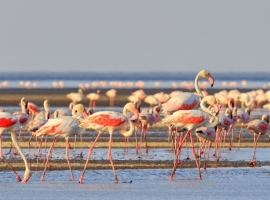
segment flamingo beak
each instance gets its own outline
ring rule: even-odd
[[[88,115],[87,111],[84,109],[83,113],[83,117],[86,118]]]
[[[208,79],[211,85],[211,89],[213,87],[214,83],[214,79],[209,73]]]
[[[220,106],[217,104],[215,104],[214,107],[215,113],[216,111],[216,115],[217,117],[220,111]]]

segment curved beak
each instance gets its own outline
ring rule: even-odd
[[[83,113],[83,117],[86,118],[88,115],[87,111],[84,109]]]
[[[208,79],[211,85],[211,89],[213,87],[214,83],[214,79],[209,73]]]

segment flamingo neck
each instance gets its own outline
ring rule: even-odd
[[[127,117],[126,117],[130,128],[129,129],[128,131],[120,131],[123,136],[127,137],[131,136],[135,129],[134,125],[131,120]]]
[[[204,97],[199,87],[198,82],[200,76],[199,75],[198,73],[195,79],[195,89],[201,101],[203,99]]]
[[[31,176],[31,172],[28,166],[28,163],[23,152],[22,151],[17,140],[16,133],[15,131],[11,131],[11,139],[16,149],[17,149],[23,160],[25,165],[25,170],[24,177],[23,181],[26,182]]]

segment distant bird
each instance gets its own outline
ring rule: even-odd
[[[109,98],[110,99],[109,102],[109,106],[112,107],[114,106],[114,103],[115,97],[117,93],[118,92],[114,89],[111,89],[107,91],[106,94]]]
[[[160,117],[160,107],[158,106],[156,106],[152,109],[143,109],[139,115],[139,119],[141,122],[142,129],[141,134],[141,145],[144,138],[145,142],[145,145],[146,153],[148,153],[147,136],[147,130],[148,130],[150,126],[152,126],[159,121]]]
[[[98,91],[96,93],[92,92],[94,93],[89,93],[86,97],[90,100],[89,103],[89,108],[95,108],[96,106],[96,101],[99,99],[100,95],[99,96],[100,90],[96,90]]]
[[[218,123],[218,119],[217,115],[219,112],[219,107],[215,98],[216,97],[209,95],[211,96],[204,97],[200,104],[202,111],[200,110],[180,110],[173,113],[172,115],[168,115],[164,117],[162,121],[164,124],[168,124],[173,125],[178,128],[186,129],[187,131],[183,139],[179,142],[177,152],[175,155],[174,161],[174,165],[170,178],[170,180],[172,180],[178,165],[178,160],[182,145],[188,135],[190,135],[191,142],[192,148],[192,152],[194,156],[196,163],[198,171],[199,179],[202,179],[199,165],[197,159],[196,151],[194,150],[194,146],[192,138],[192,133],[195,129],[203,126],[208,127],[215,127]],[[209,104],[210,106],[214,106],[215,110],[216,111],[212,111],[206,107],[206,104]]]
[[[28,101],[27,105],[27,109],[28,108],[31,115],[31,120],[33,120],[36,114],[40,111],[38,106],[37,105],[33,103]]]
[[[53,116],[55,118],[62,116],[72,116],[72,110],[75,104],[72,102],[69,104],[69,108],[60,108],[54,111]]]
[[[76,104],[82,101],[84,97],[83,92],[83,91],[80,87],[78,90],[78,93],[70,93],[65,96],[70,99],[71,99],[71,101],[75,104]]]
[[[153,107],[159,104],[159,102],[157,98],[153,95],[147,95],[145,99],[143,100],[151,106],[149,107]]]
[[[108,155],[113,171],[115,179],[115,182],[118,183],[118,180],[116,172],[114,166],[111,151],[112,145],[112,141],[113,133],[118,130],[123,136],[127,137],[131,136],[134,131],[134,126],[128,116],[128,111],[132,112],[138,116],[138,112],[135,106],[136,105],[132,103],[128,103],[124,106],[123,111],[123,113],[116,112],[112,111],[102,111],[96,112],[93,114],[85,118],[80,120],[81,124],[79,126],[85,129],[90,129],[97,130],[98,134],[96,138],[89,149],[87,159],[85,164],[84,169],[79,179],[79,183],[82,183],[85,172],[94,147],[98,139],[103,132],[109,132],[110,137],[109,144]],[[128,125],[130,127],[128,131],[126,130]]]
[[[20,139],[20,136],[23,128],[26,127],[29,121],[29,115],[28,111],[27,106],[28,101],[23,97],[22,97],[20,102],[21,110],[21,111],[14,112],[13,115],[16,116],[20,124],[20,133],[18,139]]]
[[[256,166],[256,149],[258,140],[260,136],[260,135],[264,135],[268,132],[269,128],[269,115],[265,114],[264,114],[261,119],[257,119],[250,121],[247,125],[247,129],[252,132],[253,132],[254,136],[254,151],[253,158],[250,163],[250,166]],[[257,140],[255,136],[256,134],[258,135],[257,138]]]
[[[146,94],[143,89],[139,89],[139,90],[132,92],[132,95],[136,97],[140,100],[143,100],[146,96]]]
[[[242,138],[243,126],[248,123],[249,123],[250,119],[251,110],[249,107],[244,110],[246,111],[240,110],[237,112],[237,121],[241,123],[241,127],[238,135],[238,150],[240,146],[241,136]]]
[[[14,173],[18,181],[27,182],[28,180],[31,176],[31,172],[28,166],[28,164],[24,154],[21,149],[17,140],[16,133],[17,132],[20,130],[20,124],[17,118],[13,115],[7,112],[0,112],[0,144],[2,143],[2,133],[5,132],[10,132],[12,142],[16,149],[17,149],[23,160],[25,165],[25,169],[24,178],[22,181],[20,177],[10,164],[5,157],[3,152],[2,151],[2,145],[0,145],[0,155],[1,157],[5,162],[11,169]]]
[[[79,123],[79,118],[83,118],[83,116],[87,116],[86,111],[83,105],[82,104],[78,104],[73,107],[72,114],[72,116],[64,116],[53,119],[49,119],[47,123],[43,125],[40,129],[33,133],[34,135],[39,136],[45,135],[54,136],[54,140],[48,152],[47,160],[45,166],[41,179],[42,181],[44,180],[47,167],[50,155],[51,155],[53,145],[56,139],[56,138],[60,136],[65,138],[66,142],[66,155],[65,155],[69,168],[71,176],[71,180],[74,180],[74,177],[71,168],[69,160],[68,147],[69,149],[69,138],[70,136],[74,136],[76,134],[80,134],[84,133],[84,129],[79,127],[80,121]]]

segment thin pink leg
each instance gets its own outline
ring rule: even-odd
[[[170,180],[173,180],[173,177],[175,173],[178,166],[178,161],[179,155],[181,151],[181,148],[183,143],[186,139],[186,138],[189,133],[189,131],[187,131],[187,132],[183,139],[179,141],[178,147],[177,149],[177,153],[175,155],[174,160],[174,164],[173,169],[171,173]]]
[[[117,176],[113,162],[111,153],[112,141],[112,134],[110,134],[110,139],[109,143],[108,156],[109,159],[112,167],[115,179],[115,183],[118,183],[118,179]]]
[[[242,130],[243,124],[242,122],[241,126],[238,136],[238,150],[240,150],[240,143],[242,135]]]
[[[45,176],[47,167],[49,160],[53,147],[55,140],[56,142],[56,136],[53,140],[53,141],[50,148],[48,152],[46,163],[44,169],[41,179],[41,181],[44,181]]]
[[[260,132],[258,135],[256,140],[255,136],[255,132],[254,134],[254,152],[252,161],[250,162],[250,166],[254,167],[255,165],[256,167],[256,149],[258,140],[261,134]]]
[[[190,136],[190,137],[192,148],[192,152],[195,159],[196,164],[198,171],[199,178],[201,181],[202,178],[200,168],[198,161],[196,152],[194,148],[193,137],[192,139],[192,134],[189,130]]]
[[[30,143],[33,135],[31,134],[28,144],[28,150],[29,154],[28,152],[29,158],[29,168],[31,168],[31,163],[30,150]]]
[[[88,154],[84,168],[82,173],[79,179],[79,183],[82,183],[83,182],[83,178],[88,164],[90,157],[92,153],[92,151],[96,143],[102,132],[99,132],[95,140],[92,144],[92,145],[89,149]]]
[[[69,159],[69,151],[68,153],[69,149],[69,145],[68,138],[66,138],[66,153],[65,157],[66,155],[67,164],[68,164],[71,176],[71,180],[74,181],[74,177],[71,167]]]

